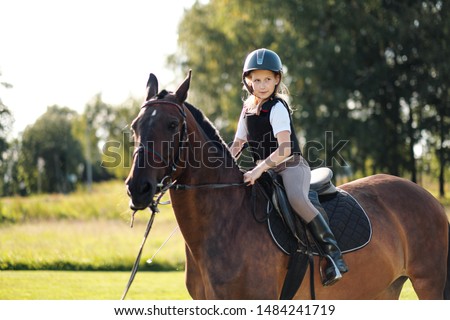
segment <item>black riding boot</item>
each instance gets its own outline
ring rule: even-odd
[[[348,267],[344,261],[336,240],[328,225],[322,216],[319,213],[314,219],[307,224],[308,228],[325,255],[327,262],[325,269],[324,275],[322,275],[322,284],[325,286],[330,286],[342,278],[342,273],[348,272]]]

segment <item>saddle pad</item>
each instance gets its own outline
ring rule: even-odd
[[[330,227],[333,232],[341,250],[344,253],[354,251],[363,247],[369,243],[372,235],[372,228],[368,217],[364,210],[356,200],[348,193],[341,189],[337,188],[337,192],[335,195],[319,196],[320,203],[328,215]],[[281,218],[276,212],[270,214],[268,221],[269,229],[273,239],[283,252],[290,254],[297,249],[297,241],[288,230]],[[318,255],[317,250],[314,249],[314,253]]]

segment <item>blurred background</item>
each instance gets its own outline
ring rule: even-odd
[[[174,90],[190,68],[194,71],[188,101],[204,111],[219,130],[226,142],[232,142],[242,104],[242,65],[247,54],[257,48],[265,47],[277,51],[284,64],[283,80],[289,89],[295,124],[305,154],[312,167],[327,166],[334,170],[336,184],[377,173],[387,173],[404,177],[422,185],[440,199],[449,214],[450,142],[450,9],[447,1],[409,0],[316,0],[265,0],[253,1],[231,0],[168,0],[158,4],[148,1],[75,1],[62,4],[57,1],[2,0],[0,4],[0,197],[0,228],[4,234],[13,227],[42,224],[41,236],[50,221],[90,223],[99,219],[117,222],[126,229],[129,210],[123,182],[130,168],[130,155],[133,149],[129,124],[136,115],[143,100],[148,73],[154,72],[160,80],[160,88]],[[58,264],[38,264],[39,257],[29,256],[18,248],[16,239],[21,233],[30,234],[30,230],[14,229],[9,238],[2,239],[0,269],[59,269]],[[85,251],[72,260],[66,257],[54,260],[75,270],[108,270],[108,265],[117,264],[110,270],[129,270],[135,253],[126,253],[121,261],[95,263]],[[182,268],[182,246],[179,255],[166,261],[168,268]],[[173,228],[169,225],[162,238]]]

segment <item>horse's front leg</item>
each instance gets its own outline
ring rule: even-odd
[[[190,250],[186,244],[186,278],[185,280],[187,289],[192,298],[196,300],[202,300],[206,299],[205,286],[201,274],[200,270],[197,264],[194,259]]]

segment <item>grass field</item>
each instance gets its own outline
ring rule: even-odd
[[[110,271],[119,270],[123,271],[130,270],[133,264],[143,237],[146,224],[140,218],[131,230],[127,221],[115,220],[64,221],[40,221],[0,226],[0,241],[2,249],[0,253],[0,270],[97,270]],[[183,240],[180,232],[176,232],[158,254],[150,266],[144,262],[151,257],[168,237],[177,225],[172,215],[165,216],[161,214],[156,217],[152,230],[144,248],[141,270],[159,270],[174,271],[184,267],[184,249]]]
[[[68,195],[58,194],[52,194],[34,195],[27,197],[18,197],[0,198],[0,223],[22,223],[30,221],[47,220],[67,220],[71,221],[76,220],[105,219],[126,219],[130,212],[128,205],[128,198],[125,191],[124,183],[120,181],[113,181],[95,184],[90,192],[81,189]]]
[[[113,272],[55,271],[0,271],[0,300],[120,300],[130,276],[130,272]],[[132,300],[185,300],[190,298],[184,284],[184,272],[138,272],[126,298]]]
[[[128,281],[130,272],[84,272],[62,271],[0,271],[0,300],[116,300],[120,298]],[[184,280],[184,272],[138,272],[126,298],[132,300],[182,300],[191,299],[185,287]],[[408,280],[402,292],[401,299],[406,300],[413,300],[417,298]]]

